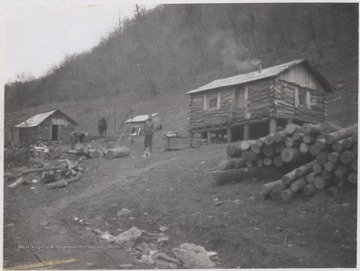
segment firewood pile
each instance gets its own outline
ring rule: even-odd
[[[7,186],[10,188],[15,188],[22,184],[30,184],[31,180],[35,180],[39,179],[48,189],[53,189],[65,187],[70,184],[79,181],[81,178],[85,169],[80,163],[87,158],[83,156],[81,157],[73,163],[67,159],[63,159],[55,161],[45,167],[41,167],[28,169],[17,172],[4,174],[5,180],[17,179],[16,181]]]
[[[267,197],[287,201],[302,192],[306,195],[312,195],[318,190],[327,189],[329,193],[335,194],[339,193],[339,188],[345,185],[357,185],[357,124],[349,127],[344,128],[327,123],[319,124],[312,124],[308,123],[301,126],[294,124],[288,124],[285,129],[255,140],[246,140],[227,146],[227,153],[230,158],[220,161],[218,166],[220,170],[211,174],[219,185],[225,180],[233,177],[248,176],[249,172],[251,177],[258,172],[263,173],[263,168],[292,169],[278,180],[263,185],[259,197],[263,199]]]

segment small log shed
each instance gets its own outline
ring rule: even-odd
[[[326,99],[325,94],[333,91],[329,81],[306,59],[301,59],[261,70],[261,63],[257,71],[217,80],[188,92],[189,97],[189,131],[192,138],[196,133],[211,142],[214,136],[222,141],[230,142],[260,137],[270,133],[274,134],[279,126],[284,127],[288,123],[322,123],[326,117]]]
[[[36,115],[15,126],[15,127],[19,128],[19,141],[23,143],[29,144],[34,143],[39,140],[48,140],[60,142],[65,142],[69,140],[69,136],[70,134],[78,124],[77,122],[58,109],[52,111]]]
[[[131,119],[126,120],[125,122],[128,126],[128,134],[131,136],[139,136],[143,134],[144,133],[144,129],[145,123],[148,119],[149,115],[145,114],[146,115],[139,115]],[[152,116],[153,121],[154,125],[154,129],[161,129],[162,127],[159,117],[159,113],[153,113]]]

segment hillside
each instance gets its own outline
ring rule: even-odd
[[[130,108],[134,110],[139,102],[145,102],[138,113],[159,112],[164,116],[166,129],[186,128],[187,99],[185,92],[215,79],[254,70],[259,61],[266,67],[301,58],[308,58],[328,79],[335,88],[335,93],[329,95],[328,115],[329,121],[338,121],[345,125],[357,121],[358,65],[358,4],[207,4],[205,5],[163,5],[149,11],[139,10],[133,19],[124,21],[121,26],[117,26],[109,36],[89,52],[67,57],[44,76],[33,80],[13,82],[6,85],[5,109],[7,113],[6,126],[10,127],[17,122],[37,113],[56,107],[60,107],[80,122],[84,128],[96,133],[96,122],[99,116],[106,116],[111,125],[110,132],[116,132],[118,124]]]

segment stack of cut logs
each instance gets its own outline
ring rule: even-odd
[[[228,176],[227,170],[235,171],[244,172],[249,172],[249,168],[256,168],[257,172],[261,168],[265,168],[271,166],[277,168],[291,168],[293,169],[278,180],[270,183],[264,184],[261,189],[260,197],[282,198],[285,202],[301,191],[306,195],[310,195],[314,193],[319,189],[323,189],[327,188],[330,193],[338,193],[339,188],[348,183],[357,184],[357,125],[344,128],[327,123],[321,124],[312,124],[308,123],[301,126],[294,124],[288,124],[284,130],[278,132],[256,140],[248,140],[233,144],[228,146],[227,151],[229,158],[224,160],[219,163],[220,172],[214,172],[213,176],[218,183],[222,182],[223,176]],[[247,174],[239,174],[245,176]]]

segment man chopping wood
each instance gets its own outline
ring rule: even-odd
[[[70,138],[71,146],[71,150],[73,150],[76,143],[82,143],[85,138],[89,136],[89,133],[81,131],[73,131],[72,133],[71,131]]]
[[[152,117],[152,114],[149,114],[149,116],[145,123],[144,132],[145,140],[144,138],[145,153],[145,157],[150,157],[150,153],[152,152],[152,142],[154,129],[154,125]]]

